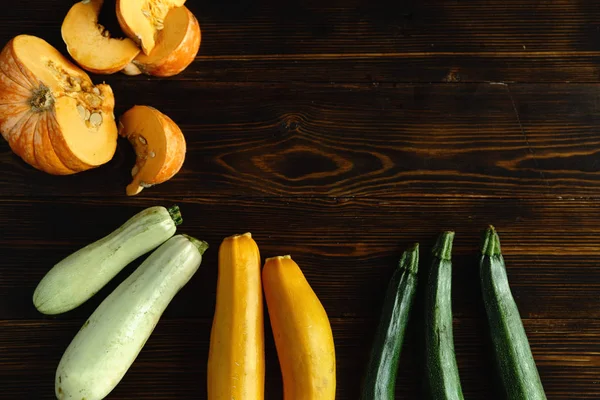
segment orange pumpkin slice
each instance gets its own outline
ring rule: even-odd
[[[90,72],[101,74],[110,74],[120,71],[134,59],[140,51],[135,42],[127,38],[123,39],[110,38],[110,34],[98,21],[98,17],[103,4],[104,0],[84,0],[73,5],[64,20],[61,29],[62,37],[67,47],[68,52],[79,65]]]
[[[119,134],[128,139],[134,148],[137,159],[136,163],[132,170],[133,182],[126,188],[127,195],[132,196],[138,194],[145,188],[162,183],[172,178],[181,168],[185,159],[186,145],[184,135],[176,123],[167,116],[154,108],[146,106],[134,106],[121,117],[119,124]]]
[[[199,24],[194,15],[184,6],[171,9],[164,22],[164,29],[160,31],[157,38],[156,45],[149,55],[141,53],[135,58],[132,65],[128,66],[124,71],[128,75],[136,75],[143,72],[150,75],[162,77],[167,77],[175,75],[186,69],[194,60],[199,50],[201,39],[201,32]]]
[[[12,39],[0,53],[0,131],[9,144],[12,150],[32,166],[51,174],[62,175],[71,174],[99,166],[109,161],[114,156],[117,140],[117,130],[114,114],[114,97],[110,86],[103,84],[95,86],[85,72],[70,62],[53,47],[42,39],[27,35],[21,35]]]
[[[164,23],[168,13],[172,8],[184,6],[186,0],[117,0],[116,9],[118,20],[124,32],[132,39],[141,46],[144,53],[149,55],[155,46],[158,32],[164,29]]]

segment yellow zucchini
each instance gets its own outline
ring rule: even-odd
[[[209,400],[264,400],[264,376],[265,372],[264,353],[264,321],[259,248],[249,233],[226,238],[221,245],[219,252],[219,266],[216,305],[211,334],[208,367],[208,380],[207,384]]]
[[[335,400],[336,384],[336,368],[334,342],[330,323],[325,310],[297,264],[288,256],[267,259],[262,274],[267,305],[283,378],[284,400]]]

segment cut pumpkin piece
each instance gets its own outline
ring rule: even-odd
[[[101,74],[110,74],[120,71],[136,57],[140,51],[135,42],[128,38],[122,39],[111,38],[109,33],[103,26],[98,23],[98,16],[103,4],[103,0],[84,0],[77,3],[71,8],[64,21],[61,30],[63,39],[67,46],[67,50],[77,63],[90,72]]]
[[[116,9],[118,21],[126,35],[139,44],[145,54],[149,55],[155,46],[158,32],[164,29],[165,24],[165,19],[172,8],[180,7],[185,4],[185,0],[117,0]]]
[[[111,38],[109,32],[97,22],[104,0],[84,0],[73,5],[64,20],[61,29],[62,37],[67,47],[68,52],[79,65],[90,72],[101,74],[110,74],[120,71],[132,61],[140,52],[135,42],[127,38],[121,39]]]
[[[201,32],[199,24],[192,12],[184,6],[171,9],[164,22],[164,29],[159,32],[157,38],[156,45],[149,55],[141,53],[134,59],[133,63],[123,71],[129,75],[135,75],[141,73],[162,77],[168,77],[178,74],[187,68],[194,60],[199,50],[201,41]]]
[[[133,181],[127,188],[127,195],[132,196],[138,194],[145,188],[162,183],[172,178],[181,168],[185,159],[186,145],[184,135],[176,123],[167,116],[154,108],[147,106],[134,106],[121,117],[119,125],[119,134],[127,138],[134,148],[137,158],[136,163],[132,170]]]
[[[111,160],[116,150],[117,138],[117,128],[114,117],[114,97],[110,86],[103,84],[95,86],[86,73],[69,61],[47,42],[34,36],[21,35],[12,39],[0,53],[0,131],[14,152],[26,162],[36,168],[51,174],[60,175],[71,174],[99,166]]]

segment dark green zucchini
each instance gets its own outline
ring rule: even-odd
[[[426,303],[425,323],[426,371],[426,383],[429,396],[434,400],[463,400],[463,396],[455,354],[453,335],[451,295],[452,268],[451,255],[454,232],[445,232],[438,239],[433,251],[433,261],[429,273],[425,303]]]
[[[481,248],[480,275],[482,292],[490,330],[497,365],[500,375],[506,400],[545,400],[546,396],[535,364],[517,306],[513,298],[508,281],[504,262],[501,252],[499,237],[491,225],[484,233]]]
[[[404,335],[417,287],[417,277],[419,257],[419,247],[416,243],[413,248],[404,252],[388,286],[381,317],[376,333],[369,361],[367,367],[361,395],[361,400],[393,400],[394,397],[397,369]]]

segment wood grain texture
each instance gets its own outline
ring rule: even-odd
[[[127,142],[121,140],[115,159],[102,168],[68,177],[52,177],[33,170],[14,155],[3,140],[0,146],[0,399],[52,399],[54,370],[64,349],[87,316],[141,261],[134,262],[95,297],[69,314],[51,318],[38,314],[30,301],[33,290],[46,271],[63,257],[106,234],[146,206],[180,204],[185,218],[180,230],[212,244],[197,275],[175,298],[137,361],[109,399],[205,399],[208,342],[215,297],[217,250],[223,237],[251,230],[264,257],[292,253],[331,316],[338,357],[338,400],[355,399],[387,283],[403,249],[418,240],[422,247],[421,274],[427,271],[428,253],[439,231],[455,229],[453,300],[457,356],[466,399],[498,399],[477,270],[479,233],[491,222],[499,229],[511,284],[550,400],[600,399],[600,253],[598,249],[600,200],[600,95],[599,7],[596,0],[374,0],[225,1],[189,0],[186,5],[197,15],[204,37],[198,58],[184,73],[170,79],[117,75],[93,77],[110,83],[115,93],[117,117],[136,103],[155,106],[179,123],[187,137],[188,153],[184,168],[172,181],[144,191],[141,197],[127,198],[124,193],[135,158]],[[0,45],[22,32],[41,36],[66,54],[59,27],[73,0],[21,0],[0,12]],[[402,354],[397,399],[420,399],[422,316],[418,302]],[[281,381],[273,341],[267,325],[267,399],[281,399]],[[119,32],[109,6],[100,19],[114,34]]]
[[[176,80],[211,82],[280,82],[359,83],[365,83],[375,86],[387,83],[433,82],[454,83],[490,82],[495,83],[552,83],[582,82],[597,83],[600,77],[600,52],[549,53],[545,52],[523,53],[499,53],[425,52],[389,54],[360,54],[294,55],[216,56],[204,55],[204,50],[193,65],[177,77]],[[120,81],[125,81],[125,77],[116,77]]]
[[[600,189],[599,136],[600,113],[598,89],[595,85],[511,85],[471,84],[371,86],[364,85],[224,84],[220,85],[164,81],[137,80],[115,87],[119,114],[132,105],[140,102],[139,93],[145,93],[144,103],[157,107],[181,125],[188,143],[188,156],[182,170],[173,180],[146,191],[152,196],[384,196],[388,197],[421,195],[429,196],[528,197],[597,197]],[[54,177],[33,170],[12,153],[6,143],[0,144],[0,165],[3,169],[0,196],[123,196],[133,164],[133,155],[128,143],[121,141],[117,156],[108,165],[92,171],[67,177]]]
[[[261,200],[197,198],[179,201],[185,223],[178,230],[207,241],[211,246],[196,277],[189,284],[191,289],[182,293],[166,314],[170,317],[208,318],[214,310],[218,248],[222,239],[229,235],[251,231],[260,248],[262,258],[292,253],[332,317],[374,317],[381,304],[385,287],[402,251],[416,241],[421,243],[421,272],[426,271],[430,250],[439,231],[450,229],[456,230],[454,257],[455,316],[460,317],[484,317],[478,278],[479,235],[488,224],[493,223],[500,233],[512,288],[522,314],[528,318],[600,318],[600,255],[598,251],[599,228],[595,218],[600,214],[600,205],[594,201],[547,200],[411,199],[404,200],[291,198]],[[144,207],[159,204],[170,205],[172,200],[139,200],[134,203],[112,199],[84,200],[73,198],[54,203],[38,200],[0,202],[0,219],[9,228],[0,231],[0,254],[4,255],[0,285],[0,319],[41,318],[32,305],[31,296],[36,285],[49,268],[68,254],[107,234]],[[139,264],[134,263],[92,300],[69,314],[65,318],[82,318],[91,313],[107,294]]]
[[[485,52],[517,51],[523,54],[534,52],[597,51],[596,26],[600,11],[592,0],[574,2],[567,0],[484,0],[462,1],[426,0],[422,1],[404,0],[396,2],[359,0],[303,0],[288,4],[273,0],[254,1],[248,0],[227,0],[220,2],[197,0],[186,5],[199,19],[206,34],[205,53],[212,55],[325,54],[369,54],[426,51]],[[68,0],[58,0],[51,8],[42,0],[24,0],[9,8],[2,14],[3,30],[8,33],[14,29],[48,37],[51,41],[59,38],[60,33],[53,28],[59,28],[72,2]]]
[[[122,400],[147,398],[168,400],[177,399],[206,400],[206,386],[205,379],[211,321],[206,319],[171,319],[159,322],[155,331],[128,373],[109,398]],[[600,391],[596,382],[600,369],[600,322],[588,320],[525,320],[524,323],[548,398],[553,400],[598,399]],[[41,400],[54,398],[54,372],[64,350],[84,320],[80,320],[67,322],[13,321],[0,321],[0,348],[6,349],[0,362],[0,377],[4,383],[0,399],[28,398]],[[486,340],[486,326],[477,320],[457,319],[454,326],[459,368],[465,397],[472,399],[499,399],[493,380],[493,365]],[[353,399],[359,388],[366,354],[364,344],[371,342],[375,321],[367,319],[333,319],[332,325],[335,340],[338,371],[338,399]],[[398,379],[397,399],[422,399],[419,381],[419,347],[415,339],[419,334],[418,326],[413,326],[409,331],[402,355]],[[280,373],[276,353],[271,334],[268,327],[266,353],[267,370],[266,381],[269,389],[266,394],[266,400],[282,398]]]
[[[405,0],[393,2],[382,0],[331,0],[323,1],[305,0],[293,2],[236,0],[215,1],[195,0],[187,5],[198,17],[203,31],[203,45],[196,64],[175,79],[211,81],[251,81],[386,82],[502,81],[527,82],[598,82],[600,75],[598,61],[600,54],[597,44],[600,12],[594,0],[571,1],[567,0],[483,0],[467,1],[427,0],[423,1]],[[11,37],[21,33],[40,35],[64,52],[65,48],[60,37],[60,25],[73,1],[69,0],[55,1],[50,8],[45,0],[28,0],[13,4],[0,15],[0,42],[7,42]]]

